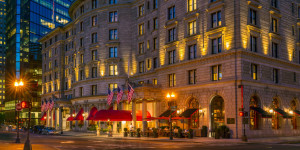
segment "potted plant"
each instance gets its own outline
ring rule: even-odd
[[[134,135],[134,133],[132,129],[130,132],[130,136],[133,137]]]
[[[178,130],[178,137],[181,138],[183,137],[182,132],[183,131],[180,127]]]
[[[192,139],[193,137],[193,129],[189,129],[188,132],[188,138]]]
[[[128,135],[128,129],[126,128],[124,128],[124,137],[127,137]]]
[[[108,133],[109,131],[108,137],[112,137],[112,128],[110,124],[108,127]]]
[[[153,128],[153,134],[154,138],[157,138],[158,137],[158,133],[157,128]]]
[[[83,126],[83,123],[79,123],[78,126],[80,129],[81,130]]]
[[[207,126],[202,126],[201,133],[201,137],[207,137],[207,128],[208,130]]]
[[[140,134],[141,130],[140,128],[137,128],[137,137],[141,137],[141,132]]]

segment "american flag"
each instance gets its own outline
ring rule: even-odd
[[[44,107],[44,108],[45,113],[48,109],[48,102],[49,101],[45,100]]]
[[[51,98],[48,102],[47,108],[49,108],[47,109],[51,111],[52,110],[51,106],[52,102]]]
[[[117,104],[119,104],[119,103],[122,99],[123,94],[123,90],[118,86],[118,90],[117,88],[118,92],[117,97]]]
[[[54,101],[52,100],[50,100],[49,104],[49,108],[47,109],[52,110],[54,106]]]
[[[42,100],[41,103],[41,112],[44,112],[44,100]]]
[[[128,102],[130,103],[132,99],[134,92],[134,90],[130,84],[128,84]]]
[[[108,94],[107,103],[109,106],[112,102],[114,93],[113,94],[113,90],[112,92],[108,87]]]

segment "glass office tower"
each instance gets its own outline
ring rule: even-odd
[[[6,87],[5,114],[6,121],[11,122],[15,122],[15,115],[14,106],[17,100],[29,100],[33,101],[32,117],[34,121],[33,124],[37,124],[40,117],[40,103],[42,66],[41,45],[37,40],[55,28],[67,24],[70,20],[68,13],[68,8],[73,0],[7,0],[7,5],[6,6],[7,12],[6,23],[7,21],[6,31],[7,39],[6,66],[5,83]],[[13,84],[16,79],[23,79],[26,85],[17,89]],[[20,115],[21,123],[24,122],[28,115],[25,110]],[[31,82],[37,82],[39,86],[35,91]]]
[[[5,0],[0,0],[0,111],[1,111],[4,105],[5,95],[5,47],[6,49],[5,42],[5,28],[6,24],[5,21],[6,11],[6,7]]]

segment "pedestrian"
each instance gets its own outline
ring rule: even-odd
[[[131,122],[130,127],[130,131],[133,131],[133,126]]]

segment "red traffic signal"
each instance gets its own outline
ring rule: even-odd
[[[243,117],[244,116],[244,112],[239,112],[239,116]]]
[[[21,107],[22,109],[27,108],[31,107],[30,106],[29,102],[27,101],[22,101],[21,103]]]

